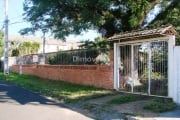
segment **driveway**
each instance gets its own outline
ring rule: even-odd
[[[18,87],[15,85],[0,81],[0,120],[91,120],[93,119],[89,117],[77,112],[78,111],[74,111],[62,105],[50,100],[43,97],[38,94],[32,92],[20,87]]]

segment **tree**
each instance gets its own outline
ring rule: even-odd
[[[147,14],[156,3],[161,3],[161,0],[25,0],[24,5],[24,16],[25,20],[31,23],[32,27],[24,29],[20,31],[21,34],[25,34],[29,32],[35,32],[36,30],[45,29],[51,30],[55,37],[62,38],[70,34],[80,34],[82,31],[90,29],[97,29],[106,37],[112,36],[113,34],[134,29],[139,29],[142,24]],[[165,1],[171,1],[169,0],[162,0]]]
[[[180,26],[179,28],[180,22],[180,4],[179,0],[173,0],[171,4],[163,11],[156,17],[156,20],[155,18],[153,22],[152,20],[152,22],[149,26],[157,27],[165,24],[172,24],[175,28],[179,35],[180,33]],[[176,44],[180,45],[180,36],[177,36],[177,39]]]
[[[85,49],[98,49],[102,48],[105,49],[109,49],[110,47],[109,41],[108,43],[103,37],[97,37],[97,39],[96,37],[94,41],[85,40],[87,41],[82,41],[83,45],[82,43],[79,47]]]
[[[18,48],[21,43],[20,41],[10,41],[9,50],[9,56],[19,56],[20,53],[19,48]]]
[[[3,51],[4,47],[3,42],[4,35],[2,31],[0,31],[0,57],[4,56],[3,55],[3,53],[4,49]]]
[[[19,45],[20,54],[22,55],[33,54],[34,54],[38,52],[40,45],[38,42],[30,42],[27,41],[22,43]]]
[[[40,47],[40,44],[37,42],[31,42],[27,41],[23,42],[16,41],[12,41],[10,45],[10,52],[11,56],[28,55],[26,54],[37,54]]]
[[[36,54],[38,51],[40,47],[40,44],[37,42],[32,42],[31,45],[31,52],[32,54]]]

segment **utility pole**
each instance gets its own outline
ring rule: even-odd
[[[43,64],[45,64],[45,56],[46,58],[45,53],[45,46],[46,36],[45,35],[47,31],[46,29],[43,29]]]
[[[5,75],[9,74],[8,59],[8,21],[9,23],[8,16],[8,0],[5,0],[5,29],[4,44],[4,73]]]

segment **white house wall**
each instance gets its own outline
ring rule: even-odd
[[[175,101],[179,104],[180,104],[180,53],[179,55],[180,51],[180,46],[176,46],[174,52],[175,57],[174,61],[174,65],[175,69],[173,72],[175,72],[175,81],[176,85],[173,87],[176,89],[174,97],[175,96],[176,97]]]
[[[175,71],[175,69],[176,63],[174,62],[175,58],[175,54],[174,52],[175,46],[175,36],[170,36],[168,42],[168,96],[172,98],[173,98],[174,101],[177,101],[177,82],[175,78],[175,73],[176,75]]]

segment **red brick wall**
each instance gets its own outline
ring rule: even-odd
[[[61,80],[73,83],[76,83],[85,85],[89,85],[106,88],[110,88],[113,89],[113,62],[110,62],[112,63],[109,65],[22,65],[22,70],[24,75],[25,74],[34,75],[39,77],[44,78],[55,80]],[[19,71],[19,65],[16,65],[12,66],[12,71],[18,73]],[[110,59],[113,61],[113,53],[111,50],[110,55]]]

